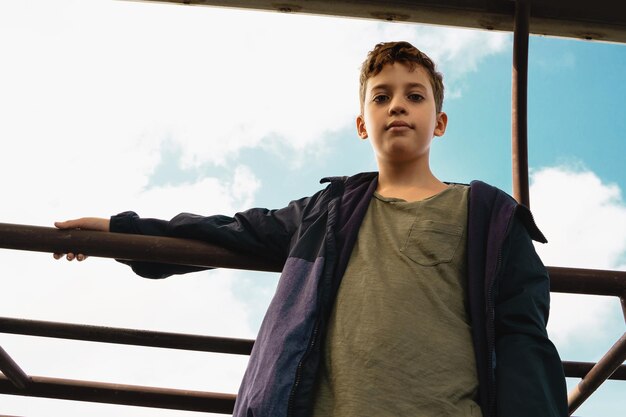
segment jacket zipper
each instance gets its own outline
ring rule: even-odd
[[[315,324],[310,343],[302,359],[298,364],[296,371],[296,377],[289,396],[287,414],[288,417],[293,415],[293,404],[295,400],[295,394],[298,387],[301,381],[302,375],[302,367],[305,359],[312,350],[316,343],[319,330],[320,323],[318,318]]]
[[[495,417],[495,404],[496,400],[495,395],[496,386],[495,377],[495,331],[494,327],[495,319],[495,312],[493,292],[493,288],[495,284],[497,273],[496,273],[493,280],[489,285],[487,297],[487,305],[488,323],[487,334],[488,356],[489,375],[488,398],[488,416]],[[498,252],[496,270],[499,271],[502,259],[502,249],[500,248]]]
[[[297,390],[302,378],[302,370],[303,364],[306,359],[313,350],[317,342],[319,333],[320,323],[320,319],[319,316],[316,320],[313,331],[311,336],[311,340],[302,358],[298,364],[296,370],[295,380],[289,395],[287,413],[287,417],[293,417],[293,410],[296,393]],[[320,304],[322,304],[321,297],[322,299],[322,294],[317,294],[320,298]],[[331,209],[331,204],[333,204],[333,200],[329,205],[329,214]],[[332,273],[330,278],[332,281]],[[334,245],[334,241],[333,243],[330,245]],[[326,291],[330,291],[327,288]],[[334,224],[332,226],[334,229]],[[335,263],[333,260],[333,264]]]
[[[495,363],[497,359],[495,356],[495,302],[493,294],[494,287],[500,272],[502,261],[502,247],[507,236],[508,236],[511,222],[515,215],[515,208],[508,220],[504,235],[504,238],[498,249],[496,268],[494,272],[493,278],[489,285],[487,292],[487,311],[488,323],[487,334],[488,356],[489,375],[488,398],[488,416],[496,417],[496,396]]]

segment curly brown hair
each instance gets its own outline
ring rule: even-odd
[[[375,76],[380,73],[385,65],[398,62],[408,66],[410,71],[414,70],[416,66],[420,66],[428,72],[433,90],[437,114],[442,111],[443,100],[444,96],[443,75],[436,70],[434,62],[424,53],[408,42],[403,41],[391,42],[379,43],[368,54],[366,59],[362,65],[360,75],[360,96],[361,114],[363,111],[367,80]]]

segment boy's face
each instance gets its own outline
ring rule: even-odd
[[[357,132],[362,139],[370,138],[378,163],[406,163],[428,157],[431,142],[434,136],[442,136],[445,132],[448,117],[442,112],[437,114],[433,91],[428,72],[418,65],[412,72],[403,63],[393,63],[383,67],[381,72],[367,81],[362,115],[357,117]]]

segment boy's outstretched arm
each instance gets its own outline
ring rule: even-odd
[[[62,229],[80,229],[98,231],[109,232],[110,228],[110,220],[105,218],[87,217],[77,219],[64,221],[54,223],[55,227]],[[66,256],[69,262],[76,258],[79,262],[87,258],[84,254],[78,254],[68,253]],[[55,259],[59,259],[65,254],[58,253],[53,254]]]
[[[186,213],[182,213],[169,220],[142,218],[133,212],[125,212],[111,217],[111,219],[85,218],[55,223],[58,228],[80,228],[113,232],[195,239],[221,246],[241,253],[264,257],[279,262],[284,262],[288,255],[294,236],[305,222],[308,226],[307,218],[317,219],[319,214],[308,216],[317,211],[323,208],[314,203],[327,190],[322,190],[313,196],[293,201],[286,207],[276,210],[270,210],[262,208],[255,208],[238,213],[231,217],[222,215],[204,216]],[[122,261],[132,267],[137,274],[149,278],[163,278],[170,275],[198,271],[206,268],[143,262],[132,262]],[[84,254],[68,254],[68,260],[85,258]],[[63,255],[55,253],[55,258],[59,259]]]
[[[498,283],[495,308],[497,417],[567,417],[567,395],[564,375],[561,360],[554,345],[548,338],[546,327],[549,311],[550,286],[547,271],[534,249],[530,236],[517,217],[513,222],[511,233],[503,250],[502,274]]]
[[[233,217],[222,215],[204,216],[182,212],[168,221],[139,217],[135,212],[125,212],[111,217],[110,231],[115,232],[194,239],[217,245],[240,253],[244,256],[248,254],[276,261],[278,263],[284,262],[288,256],[293,236],[301,225],[305,209],[314,196],[293,201],[286,207],[276,210],[256,208],[237,213]],[[149,278],[163,278],[171,275],[201,270],[206,268],[191,267],[141,262],[123,262],[130,265],[136,274]]]

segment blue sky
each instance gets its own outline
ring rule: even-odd
[[[441,180],[463,182],[481,178],[510,192],[510,115],[512,39],[510,35],[430,26],[392,24],[358,20],[105,0],[57,0],[0,3],[0,103],[2,147],[0,164],[5,202],[0,209],[1,222],[51,226],[52,221],[86,215],[105,216],[132,208],[144,216],[168,218],[181,211],[227,214],[253,206],[276,207],[319,190],[318,178],[377,169],[369,144],[358,139],[353,128],[358,108],[357,76],[360,62],[377,41],[406,39],[434,57],[445,77],[447,97],[443,107],[450,119],[446,135],[432,144],[432,168]],[[529,104],[529,161],[531,169],[531,206],[550,243],[537,249],[547,265],[626,270],[626,173],[624,158],[626,45],[535,37],[530,42]],[[0,305],[1,316],[253,338],[276,283],[277,274],[225,271],[205,272],[156,282],[140,279],[115,262],[93,258],[81,265],[53,261],[45,254],[0,251],[2,288],[14,295]],[[246,359],[0,335],[0,343],[29,374],[235,393]],[[554,294],[549,331],[564,360],[596,361],[624,332],[624,322],[617,299]],[[193,415],[136,408],[1,396],[0,413],[23,415]],[[625,411],[624,382],[605,384],[576,415],[616,417]]]

